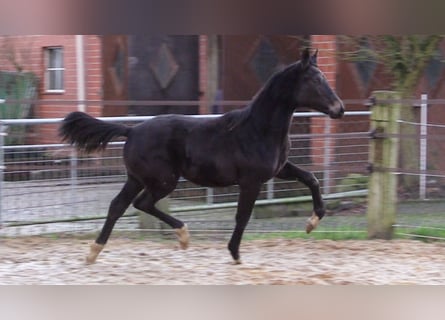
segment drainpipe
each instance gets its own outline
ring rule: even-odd
[[[86,97],[85,90],[85,69],[84,46],[84,42],[83,35],[75,35],[76,45],[76,60],[77,82],[77,101],[78,99],[77,110],[85,113],[86,110],[85,97]]]
[[[75,35],[76,59],[76,64],[77,86],[77,111],[86,112],[86,106],[85,102],[86,98],[85,81],[85,68],[84,45],[84,35]],[[74,187],[78,184],[77,161],[77,152],[73,147],[71,154],[71,185],[74,193]]]

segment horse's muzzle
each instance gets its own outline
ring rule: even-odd
[[[341,100],[337,100],[329,109],[329,116],[334,119],[336,119],[341,118],[344,114],[345,110],[343,102]]]

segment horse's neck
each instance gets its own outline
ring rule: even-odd
[[[263,132],[270,137],[271,132],[274,132],[278,139],[281,139],[288,134],[289,129],[292,119],[293,111],[294,111],[289,102],[271,99],[265,95],[263,96],[259,95],[252,103],[250,113],[251,119],[255,126],[260,132]]]

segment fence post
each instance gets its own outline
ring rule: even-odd
[[[377,91],[373,93],[376,103],[372,108],[371,121],[371,134],[372,138],[370,144],[369,157],[371,172],[369,183],[368,208],[367,210],[368,230],[368,237],[371,239],[391,239],[393,235],[393,224],[394,226],[397,207],[397,176],[388,169],[393,169],[398,167],[399,138],[393,135],[399,133],[399,125],[397,121],[400,116],[400,103],[392,102],[401,98],[396,92],[382,91]]]
[[[425,172],[427,168],[427,141],[426,134],[427,136],[428,101],[427,103],[428,98],[428,94],[421,94],[421,100],[420,123],[421,123],[420,130],[420,149],[419,154],[420,158],[419,165],[421,174],[419,184],[419,196],[421,200],[426,200],[426,176]]]
[[[328,116],[324,118],[325,123],[324,132],[325,135],[324,142],[323,173],[323,194],[327,195],[331,193],[331,168],[329,167],[332,161],[332,154],[331,137],[330,139],[331,131],[331,120]]]
[[[70,159],[70,175],[71,187],[74,188],[78,183],[78,174],[77,169],[78,171],[78,162],[77,151],[75,148],[71,148]]]
[[[0,120],[0,228],[2,228],[3,223],[2,214],[2,210],[3,190],[4,172],[5,166],[4,147],[4,143],[5,139],[3,138],[7,135],[6,131],[7,127]],[[1,99],[0,103],[2,103]]]
[[[209,187],[210,188],[206,188],[206,203],[209,204],[213,204],[214,202],[214,189]]]

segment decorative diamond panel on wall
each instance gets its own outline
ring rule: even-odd
[[[154,61],[150,63],[150,67],[153,72],[155,77],[159,83],[162,89],[166,89],[172,81],[177,73],[179,68],[179,66],[176,61],[171,51],[164,42],[159,48],[157,55]]]
[[[251,57],[248,63],[250,67],[254,72],[257,77],[262,83],[266,82],[276,69],[279,63],[279,58],[278,60],[277,54],[271,43],[266,38],[262,38],[257,44]]]
[[[115,58],[113,62],[113,67],[116,73],[117,79],[123,83],[124,73],[125,54],[123,49],[120,45],[116,53]]]
[[[427,78],[430,89],[434,89],[438,83],[441,77],[444,67],[442,59],[443,55],[442,56],[442,51],[440,48],[436,53],[431,59],[427,65],[425,70],[426,78]]]
[[[359,75],[361,81],[365,88],[368,87],[371,80],[374,75],[377,65],[372,56],[370,55],[369,50],[372,49],[371,45],[368,39],[364,37],[360,41],[360,51],[362,51],[361,56],[359,61],[355,62],[356,68]]]
[[[126,56],[124,46],[119,38],[116,42],[114,50],[115,50],[114,56],[111,65],[108,70],[110,75],[110,78],[114,88],[115,94],[122,94],[124,86],[125,81],[124,76],[125,78],[125,70]]]

